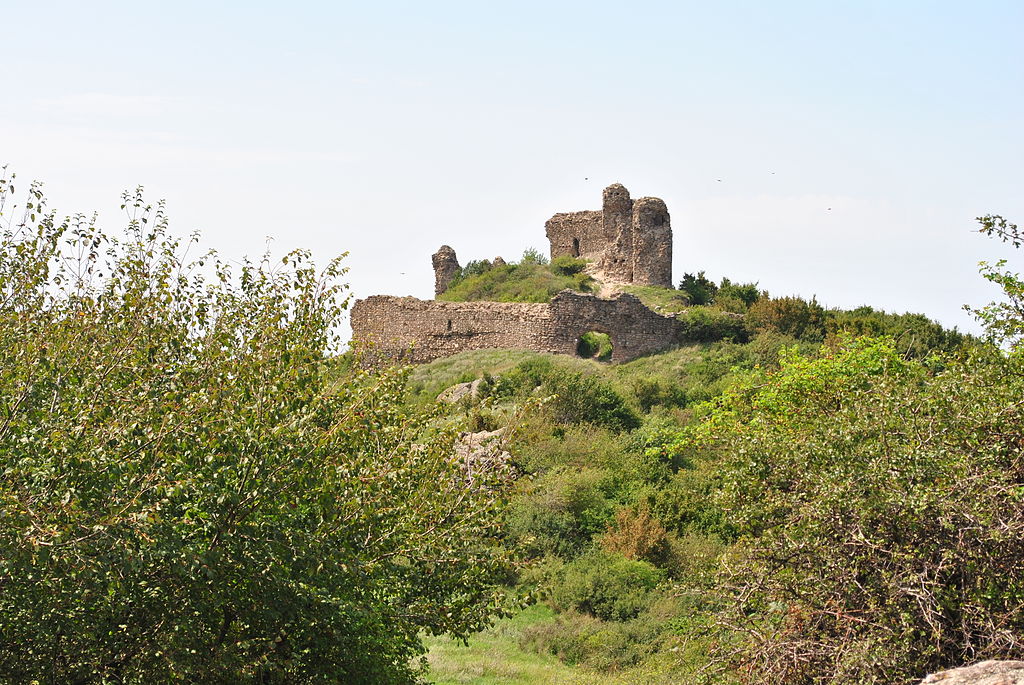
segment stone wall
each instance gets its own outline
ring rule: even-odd
[[[664,202],[657,198],[641,198],[635,201],[630,198],[628,190],[620,184],[613,184],[603,191],[602,210],[555,214],[545,225],[552,259],[565,255],[590,259],[596,263],[606,279],[613,282],[672,287],[672,236],[669,213]]]
[[[552,328],[550,305],[539,303],[458,302],[426,301],[411,297],[373,296],[356,302],[350,312],[354,340],[372,345],[372,353],[416,363],[421,363],[467,350],[491,348],[515,348],[556,352],[547,341]]]
[[[622,362],[665,349],[675,343],[679,325],[674,318],[660,315],[647,308],[634,295],[620,294],[610,300],[563,290],[548,303],[452,302],[425,301],[410,297],[375,296],[355,302],[351,315],[354,340],[372,345],[372,353],[415,363],[421,363],[467,350],[494,348],[509,348],[575,355],[580,336],[589,331],[606,332],[612,339],[613,349],[612,362]]]
[[[589,331],[595,331],[608,334],[611,338],[613,347],[612,362],[617,363],[629,361],[638,357],[659,352],[676,343],[680,328],[679,322],[673,317],[658,314],[647,307],[635,296],[622,293],[606,300],[592,295],[585,295],[566,290],[556,295],[550,304],[554,337],[563,354],[575,354],[580,336]]]

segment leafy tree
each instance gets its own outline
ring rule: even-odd
[[[1005,301],[988,305],[980,309],[964,306],[970,311],[983,323],[991,339],[1001,344],[1005,343],[1018,348],[1024,341],[1024,279],[1018,274],[1006,269],[1007,260],[1000,260],[993,265],[986,262],[981,262],[981,272],[984,277],[1001,288],[1005,297]],[[981,225],[980,233],[996,237],[1018,248],[1024,243],[1024,235],[1016,225],[997,215],[987,215],[977,219]]]
[[[706,305],[712,303],[718,290],[717,285],[712,281],[706,277],[704,271],[701,271],[696,274],[685,273],[683,278],[679,285],[679,290],[683,291],[688,299],[690,304],[695,306]]]
[[[530,248],[525,249],[521,258],[521,263],[525,264],[548,265],[549,261],[547,256],[542,252],[530,246]]]
[[[1024,394],[1024,358],[983,348],[972,349],[937,372],[923,362],[904,359],[889,338],[852,340],[815,358],[785,353],[778,372],[764,372],[727,394],[685,438],[686,450],[716,448],[723,456],[723,483],[716,500],[741,539],[721,579],[724,612],[719,618],[731,626],[736,641],[722,643],[729,659],[755,683],[911,682],[932,670],[986,658],[1024,656],[1024,507],[1021,503],[1024,423],[1020,399]]]
[[[723,277],[717,292],[716,299],[721,298],[733,298],[740,301],[747,307],[753,304],[760,298],[762,294],[758,287],[758,283],[749,283],[743,284],[731,282],[728,278]]]
[[[0,195],[0,380],[0,681],[49,683],[282,682],[404,683],[415,680],[420,631],[465,635],[485,624],[505,600],[496,583],[508,571],[507,553],[495,542],[503,476],[500,470],[470,482],[452,450],[453,435],[435,431],[431,417],[402,408],[404,372],[359,370],[340,377],[332,370],[338,341],[333,332],[347,301],[337,259],[319,270],[304,251],[232,266],[211,254],[189,261],[186,245],[169,237],[164,207],[146,205],[140,191],[125,195],[128,232],[111,236],[80,215],[59,222],[33,185],[23,221],[15,222],[4,206],[15,190],[6,177]]]
[[[759,332],[772,331],[805,341],[820,342],[825,338],[826,312],[814,298],[809,302],[799,297],[781,297],[777,298],[763,298],[757,301],[751,306],[747,315],[748,324],[752,330]]]

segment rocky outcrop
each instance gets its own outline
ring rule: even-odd
[[[511,458],[510,453],[505,450],[503,436],[505,429],[501,428],[495,431],[461,432],[455,445],[455,452],[461,458],[469,480],[476,480],[482,474],[507,473]]]
[[[446,291],[455,277],[461,269],[455,251],[449,245],[442,245],[432,257],[432,264],[435,274],[435,297],[441,295]]]
[[[939,682],[943,685],[1024,685],[1024,661],[986,661],[973,665],[944,671],[929,675],[919,685],[928,685]]]
[[[476,398],[479,393],[479,387],[482,383],[482,379],[478,379],[473,381],[456,384],[446,389],[439,394],[436,399],[439,402],[453,404],[458,402],[466,397]]]

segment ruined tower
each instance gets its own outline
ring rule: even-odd
[[[432,264],[435,274],[435,297],[444,293],[448,288],[454,278],[461,268],[458,262],[455,251],[449,245],[442,245],[437,252],[432,255]]]
[[[662,199],[648,197],[632,200],[627,189],[620,184],[612,184],[604,190],[601,211],[586,211],[556,214],[545,224],[552,259],[565,255],[584,258],[596,263],[606,280],[613,282],[672,287],[672,236],[669,213]]]

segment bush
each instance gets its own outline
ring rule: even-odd
[[[764,683],[911,682],[922,674],[973,660],[1024,657],[1024,508],[1021,504],[1024,374],[1024,357],[987,350],[949,361],[939,373],[920,362],[904,360],[890,339],[847,341],[816,360],[786,352],[778,372],[764,375],[726,397],[690,442],[698,449],[707,440],[725,455],[725,482],[718,498],[723,512],[745,538],[719,587],[734,589],[722,599],[736,610],[723,615],[744,638],[730,648],[740,667]]]
[[[644,561],[630,560],[619,554],[596,550],[582,556],[565,566],[561,576],[552,591],[552,601],[561,608],[569,608],[605,620],[624,621],[634,618],[650,604],[653,598],[650,593],[666,577],[663,571]]]
[[[756,302],[762,295],[758,288],[758,283],[747,283],[745,284],[733,283],[727,278],[723,278],[714,299],[715,303],[721,305],[723,299],[728,298],[738,300],[745,308],[750,306]]]
[[[556,396],[550,406],[555,420],[560,423],[570,424],[589,423],[606,427],[615,431],[630,431],[640,426],[640,419],[609,383],[594,375],[563,370],[553,370],[546,378],[543,387],[544,391]]]
[[[463,271],[464,276],[452,284],[438,299],[448,301],[473,301],[477,300],[511,302],[548,302],[556,294],[565,289],[588,292],[593,289],[594,279],[581,272],[569,276],[546,265],[546,259],[541,261],[533,257],[525,258],[520,263],[492,266],[485,262],[487,267],[478,273],[470,273],[470,266],[477,263],[472,261]]]
[[[731,340],[737,342],[746,342],[749,336],[747,327],[742,316],[705,307],[694,307],[676,316],[682,325],[679,337],[680,342],[711,342],[721,340]]]
[[[698,306],[708,305],[712,303],[718,290],[718,286],[712,281],[705,276],[705,272],[701,271],[695,275],[686,273],[679,285],[679,290],[683,292],[691,305]]]
[[[523,254],[521,259],[521,263],[524,264],[547,265],[549,260],[547,256],[542,252],[532,247],[526,249]]]
[[[802,341],[821,343],[826,335],[825,323],[826,317],[825,311],[814,298],[810,302],[798,297],[782,297],[780,298],[763,298],[755,302],[750,308],[747,314],[748,325],[753,332],[771,331],[796,338]]]
[[[451,453],[454,435],[431,431],[431,417],[402,408],[404,373],[353,371],[341,377],[330,367],[339,343],[333,334],[346,300],[336,281],[345,271],[334,261],[323,270],[300,251],[279,260],[229,266],[211,256],[189,263],[180,244],[168,237],[163,207],[149,208],[138,193],[124,198],[131,220],[126,236],[112,237],[79,217],[59,223],[33,187],[31,224],[0,227],[0,465],[0,680],[15,682],[413,682],[420,632],[467,635],[500,610],[507,555],[496,542],[501,472],[470,487]],[[0,187],[0,208],[10,186]]]
[[[582,272],[586,266],[587,263],[585,259],[575,258],[565,255],[554,258],[551,264],[554,271],[562,275],[571,276]]]
[[[577,354],[582,357],[587,358],[593,358],[599,361],[606,362],[611,360],[613,349],[610,335],[594,331],[583,333],[577,345]]]
[[[607,475],[603,469],[565,467],[555,469],[525,487],[509,508],[509,531],[529,556],[536,557],[551,554],[567,558],[575,556],[590,542],[592,536],[605,529],[612,514],[613,504],[607,499],[603,484]]]
[[[657,565],[663,564],[666,560],[669,549],[667,532],[658,520],[652,516],[649,507],[644,504],[637,507],[623,507],[616,512],[614,522],[600,539],[600,545],[607,552],[619,554],[630,560],[642,560]]]

